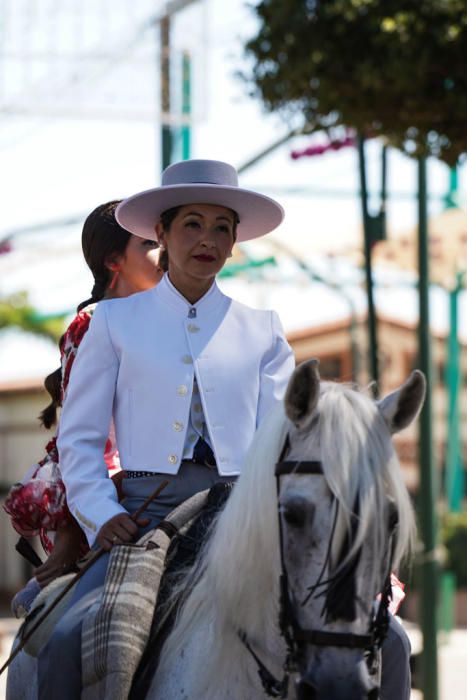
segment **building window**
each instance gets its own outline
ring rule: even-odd
[[[346,352],[336,354],[317,355],[319,362],[319,369],[320,377],[325,380],[340,381],[351,381],[352,377],[352,367],[350,353]]]

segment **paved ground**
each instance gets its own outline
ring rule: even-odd
[[[467,629],[454,630],[444,642],[441,638],[439,647],[440,689],[439,700],[465,700],[467,696],[466,684],[467,676]],[[12,640],[19,622],[11,618],[0,618],[0,666],[4,663],[9,653]],[[413,651],[418,651],[421,646],[421,640],[419,632],[416,627],[407,627],[411,639]],[[0,700],[5,700],[5,673],[0,678]],[[423,696],[419,691],[413,691],[411,700],[422,700]]]
[[[467,629],[458,629],[453,631],[447,636],[440,634],[438,650],[439,666],[439,700],[465,700],[467,696]],[[413,649],[417,652],[421,647],[421,636],[418,630],[412,627],[408,629]],[[423,696],[421,692],[414,690],[410,700],[422,700]]]

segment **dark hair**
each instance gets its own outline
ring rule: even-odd
[[[40,422],[45,428],[50,429],[57,421],[57,410],[61,405],[61,379],[62,381],[61,367],[60,367],[47,376],[44,381],[44,386],[50,395],[52,400],[49,405],[42,410],[38,417]]]
[[[94,284],[90,298],[78,305],[77,310],[79,311],[90,303],[95,303],[101,300],[104,296],[109,283],[110,272],[106,266],[106,264],[112,256],[118,256],[124,254],[130,238],[131,233],[120,226],[115,218],[115,209],[121,200],[116,200],[100,205],[89,214],[84,223],[82,234],[82,247],[84,258],[94,277]]]
[[[182,206],[177,206],[164,211],[160,216],[160,221],[164,230],[166,231],[170,230],[170,227],[173,221],[179,212]]]
[[[167,272],[168,270],[168,261],[169,263],[168,251],[164,248],[160,248],[159,259],[158,263],[160,268],[164,271],[162,272]]]
[[[99,302],[104,296],[109,282],[110,272],[105,265],[113,255],[117,256],[124,253],[128,244],[131,234],[120,226],[115,218],[115,209],[121,200],[115,200],[100,205],[89,214],[84,223],[82,233],[82,249],[85,260],[94,277],[94,283],[90,298],[80,303],[77,308],[78,312],[91,303]],[[39,420],[45,428],[50,429],[57,421],[57,410],[61,405],[61,387],[62,377],[60,367],[45,378],[44,385],[51,397],[51,403],[39,414]]]

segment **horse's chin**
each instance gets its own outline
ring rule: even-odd
[[[348,686],[336,687],[320,689],[316,689],[310,682],[305,679],[301,679],[297,681],[295,688],[296,696],[296,700],[378,700],[379,696],[379,690],[376,686],[372,691],[367,692],[361,690],[349,691]]]
[[[355,666],[354,673],[341,679],[331,674],[325,675],[321,672],[312,669],[298,675],[295,681],[295,694],[296,700],[377,700],[379,696],[379,689],[377,685],[372,679],[369,673],[365,662],[361,659]]]

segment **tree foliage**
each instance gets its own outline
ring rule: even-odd
[[[0,329],[16,326],[25,330],[51,339],[56,342],[59,340],[64,330],[64,316],[47,318],[41,317],[29,303],[27,297],[27,293],[20,293],[4,299],[0,299]]]
[[[339,125],[354,128],[368,135],[385,136],[389,143],[412,155],[435,155],[452,165],[467,148],[467,0],[263,0],[254,8],[259,21],[258,34],[247,43],[246,52],[254,60],[250,80],[269,110],[281,110],[288,119],[298,115],[306,129],[329,129]]]
[[[447,559],[445,568],[455,573],[458,587],[467,588],[467,559],[466,555],[467,539],[467,513],[461,514],[451,514],[446,517],[443,524],[442,533],[442,541],[446,548]]]

